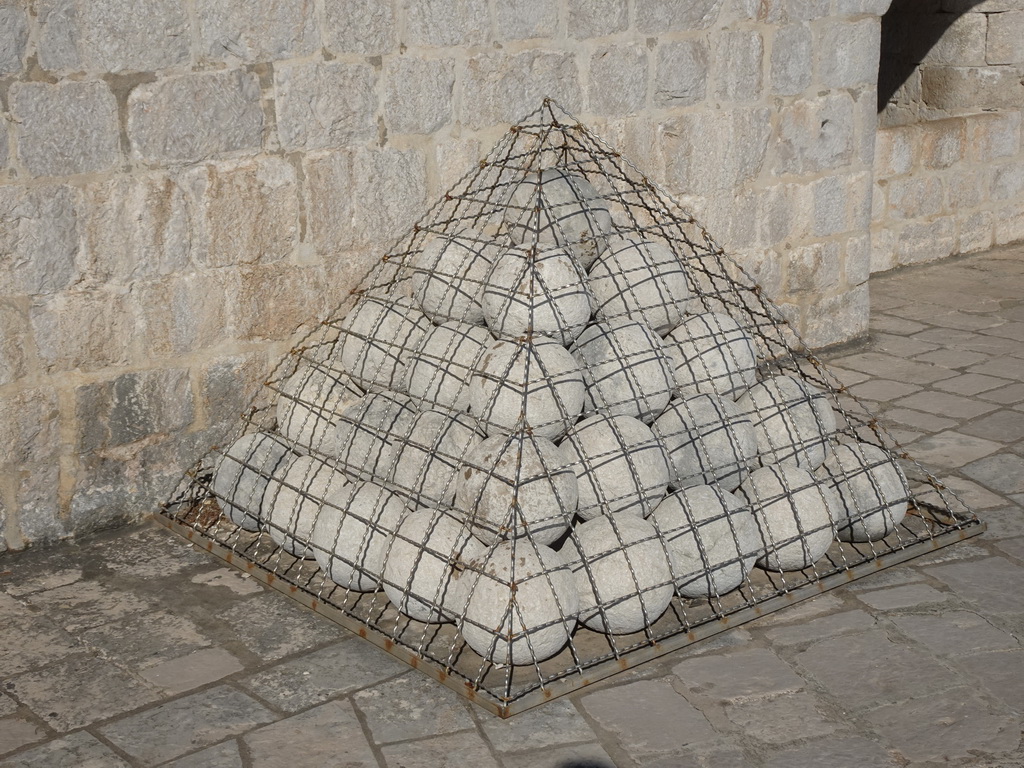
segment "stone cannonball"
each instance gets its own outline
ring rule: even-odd
[[[437,324],[454,321],[470,324],[483,323],[483,309],[481,301],[485,282],[499,249],[497,242],[470,228],[462,228],[450,234],[429,234],[419,254],[415,257],[412,278],[413,293],[422,311]]]
[[[390,475],[395,456],[395,447],[408,432],[418,412],[411,399],[406,395],[393,392],[382,392],[367,395],[343,411],[336,429],[337,456],[341,468],[352,479],[368,480],[372,479],[385,480]]]
[[[756,381],[756,353],[753,339],[728,315],[709,312],[690,316],[672,330],[665,339],[666,350],[674,362],[676,381],[680,395],[707,393],[733,398]]]
[[[369,391],[400,390],[406,381],[406,363],[411,351],[417,347],[431,326],[429,319],[406,298],[387,299],[371,296],[363,296],[341,323],[342,334],[339,359],[343,368],[357,385]]]
[[[212,486],[212,490],[217,497],[222,510],[232,522],[245,530],[254,532],[261,529],[261,509],[269,481],[273,474],[282,470],[296,456],[279,437],[258,432],[244,435],[233,442],[217,461]]]
[[[484,438],[478,431],[476,422],[465,414],[424,411],[415,418],[407,434],[395,444],[396,453],[388,484],[420,506],[451,505],[455,497],[457,473],[471,450]]]
[[[352,382],[346,374],[319,366],[304,363],[284,382],[278,395],[276,411],[279,432],[287,439],[295,442],[300,451],[311,450],[329,456],[337,456],[336,429],[340,413],[363,396],[364,392]]]
[[[837,517],[837,537],[842,541],[862,542],[882,539],[894,530],[906,515],[910,494],[906,478],[895,459],[880,447],[866,443],[849,443],[836,446],[815,473],[816,477],[834,490],[839,502],[839,513]]]
[[[270,536],[281,548],[296,557],[313,558],[315,553],[309,545],[314,524],[327,499],[344,489],[348,482],[344,475],[316,456],[300,456],[292,461],[283,472],[275,475],[271,480],[264,500],[265,518]]]
[[[415,403],[422,409],[469,411],[469,381],[481,358],[494,339],[485,327],[450,321],[429,330],[418,347],[412,352],[407,365],[406,390]]]

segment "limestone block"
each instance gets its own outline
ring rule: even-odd
[[[285,160],[273,156],[238,162],[210,163],[191,169],[182,176],[181,183],[187,190],[189,213],[192,224],[191,243],[193,261],[201,265],[215,267],[255,263],[269,264],[287,258],[298,244],[299,210],[296,174],[294,167]]]
[[[876,229],[872,233],[870,268],[872,274],[887,271],[897,266],[896,255],[895,251],[897,235],[892,227]]]
[[[961,160],[965,156],[967,140],[967,121],[958,117],[942,120],[932,120],[921,123],[919,136],[921,140],[922,164],[926,169],[944,169]]]
[[[812,35],[809,26],[805,24],[792,24],[779,28],[775,35],[772,47],[770,77],[772,94],[786,96],[799,94],[809,87],[813,73]]]
[[[331,290],[324,282],[323,273],[315,267],[289,264],[247,266],[239,270],[236,294],[229,296],[230,320],[238,339],[255,340],[279,340],[287,338],[302,324],[323,317],[328,307],[334,307],[348,290],[340,289]]]
[[[1019,64],[1024,63],[1024,7],[1018,10],[988,15],[987,23],[986,64]],[[980,14],[965,14],[971,16]]]
[[[603,115],[621,115],[635,113],[642,110],[646,102],[648,65],[646,47],[638,43],[608,46],[597,48],[590,58],[590,74],[588,92],[588,99],[591,111]]]
[[[627,0],[568,0],[568,34],[570,38],[583,39],[601,37],[625,30],[629,24]]]
[[[789,19],[795,21],[804,21],[817,19],[830,15],[831,11],[831,4],[830,0],[787,0],[786,5],[786,14]]]
[[[927,65],[974,66],[984,66],[986,62],[986,39],[987,21],[986,16],[980,13],[966,13],[954,18],[950,24],[947,16],[933,16],[931,22],[935,27],[937,32],[941,30],[941,35],[923,57],[922,64]],[[926,19],[925,24],[930,25]],[[915,18],[914,23],[919,23]]]
[[[85,371],[97,370],[109,366],[124,366],[131,357],[131,341],[136,335],[129,296],[116,290],[97,289],[62,293],[33,300],[29,311],[41,364],[46,371],[64,371],[78,369]]]
[[[18,158],[32,176],[61,176],[106,170],[115,167],[121,160],[116,99],[105,83],[94,81],[55,84],[18,82],[12,85],[10,91],[11,116],[16,125]]]
[[[40,30],[38,48],[40,65],[46,69],[56,71],[88,71],[98,73],[146,72],[188,63],[190,55],[190,24],[184,4],[175,0],[142,0],[135,2],[120,0],[95,0],[85,3],[68,0],[43,0],[36,8]]]
[[[1017,242],[1024,239],[1024,207],[1018,204],[1011,204],[996,210],[995,235],[995,244],[1000,245]]]
[[[979,211],[969,215],[959,217],[958,253],[970,253],[988,249],[993,245],[995,215],[990,211]]]
[[[121,174],[86,185],[81,189],[80,210],[83,252],[81,260],[89,280],[98,283],[128,283],[138,280],[182,272],[187,270],[192,247],[189,216],[182,187],[168,173],[156,173],[129,176]],[[259,222],[246,219],[246,224],[258,226]]]
[[[670,189],[693,195],[703,195],[720,190],[733,192],[737,186],[757,176],[763,164],[771,134],[771,111],[766,108],[727,110],[703,110],[682,115],[666,122],[663,127],[663,150],[666,166],[666,176]]]
[[[962,211],[974,208],[981,204],[988,197],[990,177],[988,168],[978,168],[970,170],[961,170],[954,174],[948,174],[944,179],[948,209],[952,211]]]
[[[0,336],[0,388],[26,375],[31,353],[31,333],[26,302],[0,296],[0,328],[5,329]]]
[[[894,179],[889,182],[888,189],[889,211],[891,216],[906,219],[933,216],[941,211],[943,202],[943,188],[941,178],[936,176],[912,176],[904,178]]]
[[[907,224],[900,231],[896,246],[897,261],[899,265],[905,265],[933,261],[954,254],[956,249],[955,226],[954,216],[939,217],[929,222]]]
[[[888,10],[893,0],[838,0],[836,10],[839,15],[857,15],[866,14],[878,16],[884,15]]]
[[[145,162],[159,164],[198,161],[221,153],[249,149],[257,149],[261,146],[264,121],[257,75],[241,70],[195,73],[167,78],[136,87],[128,97],[128,133],[135,157]]]
[[[848,229],[848,204],[850,193],[850,177],[838,176],[829,176],[812,184],[814,212],[814,234],[818,236],[826,236],[839,233]]]
[[[9,148],[9,137],[8,121],[5,115],[0,115],[0,172],[4,171],[8,168],[10,159]]]
[[[558,4],[549,2],[549,0],[506,0],[495,5],[495,25],[502,40],[515,40],[544,37],[554,37],[558,23]]]
[[[733,15],[742,20],[752,20],[774,24],[778,24],[786,18],[786,0],[733,0],[726,8],[726,13]]]
[[[149,358],[172,357],[211,347],[228,338],[228,302],[234,287],[230,277],[219,271],[170,276],[160,280],[142,282],[133,288],[132,295],[135,306],[135,317],[140,336],[145,339],[145,356]]]
[[[968,118],[968,129],[970,158],[977,162],[986,163],[994,159],[1016,155],[1021,149],[1021,129],[1022,117],[1020,112],[1004,112],[1000,113],[984,113],[972,115]]]
[[[844,92],[834,92],[815,98],[796,101],[781,108],[779,117],[775,169],[776,174],[807,174],[844,166],[850,163],[853,154],[854,104],[849,94]]]
[[[194,408],[189,371],[182,368],[125,373],[112,380],[80,386],[75,391],[75,411],[79,424],[77,450],[84,452],[125,445],[155,434],[174,432],[185,428],[193,422]]]
[[[705,98],[709,61],[709,56],[706,43],[700,40],[686,40],[674,42],[665,42],[658,46],[655,68],[654,99],[656,105],[668,107],[683,106],[699,103]]]
[[[0,77],[17,74],[22,70],[24,55],[29,36],[27,8],[21,3],[16,0],[5,0],[0,6]]]
[[[305,167],[309,235],[319,254],[331,254],[355,248],[372,250],[386,247],[409,228],[423,213],[427,193],[426,160],[421,151],[413,149],[404,151],[389,147],[381,149],[360,148],[307,157]]]
[[[16,497],[16,505],[18,526],[23,542],[40,544],[53,543],[67,537],[69,533],[67,522],[60,517],[60,502],[58,496],[60,469],[55,459],[52,463],[38,464],[23,464],[19,466],[19,480]]]
[[[879,115],[877,109],[877,87],[866,87],[854,92],[855,134],[854,142],[856,150],[856,159],[866,166],[871,166],[874,158],[876,133],[879,127]]]
[[[439,175],[438,186],[439,190],[451,190],[456,183],[475,167],[483,155],[483,151],[480,140],[472,138],[435,137],[434,162]]]
[[[922,82],[923,98],[927,106],[941,110],[968,110],[1008,108],[1012,109],[1024,106],[1024,87],[1018,70],[1013,67],[967,67],[933,66],[922,68]]]
[[[1024,192],[1024,163],[1017,162],[997,166],[994,170],[992,179],[991,196],[993,200],[1007,200],[1020,199]]]
[[[481,128],[500,123],[511,123],[534,111],[544,97],[554,98],[567,110],[576,113],[580,111],[583,100],[576,61],[572,53],[540,50],[529,50],[519,53],[491,52],[474,55],[465,62],[460,91],[462,118],[470,128]]]
[[[277,66],[274,73],[279,136],[282,146],[288,149],[307,149],[342,146],[377,138],[377,72],[368,64],[331,61],[327,62],[304,62]]]
[[[1020,9],[1020,0],[981,0],[981,3],[976,0],[941,0],[941,10],[945,12],[960,13],[971,11],[979,13],[998,13]]]
[[[830,21],[823,24],[816,48],[818,60],[817,65],[818,77],[825,86],[831,88],[847,88],[873,84],[877,81],[880,44],[880,20],[876,17],[853,21]]]
[[[721,9],[722,0],[694,0],[690,2],[680,3],[673,0],[637,0],[635,12],[635,26],[640,33],[661,35],[667,31],[687,31],[707,28],[715,22]]]
[[[11,463],[17,465],[40,464],[50,462],[56,463],[56,456],[60,446],[59,406],[57,392],[49,387],[38,387],[0,396],[0,442],[4,447],[4,464]]]
[[[865,336],[868,332],[869,300],[868,284],[864,283],[844,292],[822,299],[809,309],[802,336],[804,341],[809,348],[818,348]]]
[[[842,257],[840,244],[834,240],[796,247],[786,252],[785,259],[787,274],[787,293],[808,293],[814,296],[819,296],[830,292],[838,286],[841,278]]]
[[[843,261],[846,284],[852,286],[859,285],[870,278],[870,264],[872,244],[870,235],[866,233],[850,237],[845,243],[845,257]]]
[[[79,270],[75,260],[78,250],[78,223],[73,190],[69,187],[61,186],[23,187],[18,185],[0,186],[0,253],[11,254],[0,260],[0,290],[3,294],[26,295],[52,294],[69,286],[79,278]]]
[[[220,357],[206,369],[198,372],[201,379],[200,394],[203,409],[209,422],[217,424],[227,421],[233,424],[235,420],[246,408],[266,375],[268,369],[265,357],[262,353],[257,353]]]
[[[196,5],[201,49],[206,58],[219,61],[239,61],[250,63],[305,56],[317,51],[320,46],[314,3],[307,0],[298,3],[287,0],[256,0],[248,3],[220,2],[203,2]]]
[[[350,53],[370,56],[387,54],[395,48],[397,32],[393,0],[334,0],[324,6],[324,24],[322,35],[326,48],[335,53]]]
[[[901,126],[881,127],[876,132],[874,164],[875,173],[879,179],[908,173],[917,161],[919,154],[919,143],[917,137],[918,125],[905,125]]]
[[[727,30],[712,38],[712,48],[715,53],[715,66],[718,97],[728,101],[750,101],[759,99],[762,90],[763,78],[764,41],[760,33],[753,30]]]
[[[867,231],[871,225],[873,185],[873,179],[870,171],[864,171],[852,174],[846,178],[849,190],[850,208],[849,229],[856,232]]]
[[[490,19],[486,0],[426,0],[410,4],[406,11],[406,27],[405,42],[411,45],[442,46],[468,46],[483,44],[489,38]]]
[[[455,79],[455,59],[423,59],[410,56],[385,58],[383,71],[384,87],[384,114],[390,131],[396,133],[431,134],[450,122],[452,117],[452,102]]]

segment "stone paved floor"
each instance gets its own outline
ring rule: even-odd
[[[0,766],[173,766],[183,768],[349,766],[517,768],[800,767],[861,768],[947,766],[1021,767],[1024,711],[1024,302],[1024,247],[902,272],[873,280],[872,340],[869,345],[828,356],[840,377],[878,410],[921,461],[933,467],[974,506],[990,527],[986,534],[843,587],[504,722],[485,714],[374,648],[213,560],[151,523],[73,545],[0,558]]]

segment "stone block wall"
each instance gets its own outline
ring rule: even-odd
[[[325,317],[380,254],[518,118],[552,95],[695,211],[713,234],[775,297],[811,346],[842,342],[866,332],[879,21],[890,0],[402,0],[33,0],[0,0],[0,446],[0,549],[15,549],[119,523],[153,510],[187,466],[228,430],[301,324]]]

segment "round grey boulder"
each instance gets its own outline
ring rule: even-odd
[[[269,483],[264,502],[266,526],[271,538],[284,550],[296,557],[313,558],[315,553],[310,543],[314,525],[327,500],[346,486],[348,482],[344,475],[322,460],[314,456],[299,456],[288,465],[284,472],[274,476]]]
[[[428,330],[420,345],[410,355],[407,366],[406,390],[418,407],[425,409],[469,411],[469,381],[481,358],[494,339],[485,327],[450,321]]]
[[[386,480],[393,471],[396,447],[408,432],[418,414],[412,400],[406,395],[394,392],[381,392],[367,395],[343,411],[336,429],[337,457],[341,468],[351,479],[370,480]]]
[[[465,414],[424,411],[415,418],[407,434],[395,444],[396,453],[388,484],[420,506],[451,505],[455,497],[457,473],[470,452],[483,438],[477,430],[476,422]]]
[[[839,502],[837,521],[837,538],[843,541],[861,542],[879,540],[891,533],[906,515],[910,494],[906,478],[895,459],[880,447],[866,443],[847,443],[836,446],[815,474],[819,480],[834,490]]]
[[[675,366],[675,377],[679,393],[684,396],[691,394],[708,393],[733,398],[756,381],[756,353],[753,339],[728,315],[709,312],[690,316],[672,330],[665,339],[666,349]]]
[[[232,522],[245,530],[253,532],[262,529],[261,510],[269,481],[275,472],[280,472],[296,456],[278,436],[258,432],[244,435],[231,444],[217,460],[212,486],[212,490],[218,499],[222,510]]]
[[[453,321],[470,324],[480,324],[483,320],[482,297],[486,279],[499,249],[497,242],[470,228],[462,228],[450,234],[431,233],[425,240],[422,249],[415,259],[412,283],[414,296],[425,314],[437,324]]]
[[[407,298],[382,298],[364,295],[341,322],[340,363],[356,384],[369,391],[400,390],[405,384],[407,359],[431,326],[429,319]]]
[[[302,363],[280,388],[276,409],[278,430],[287,439],[295,442],[298,449],[304,452],[311,450],[329,456],[337,456],[336,428],[341,412],[362,397],[364,392],[350,380],[347,374],[317,365]]]

